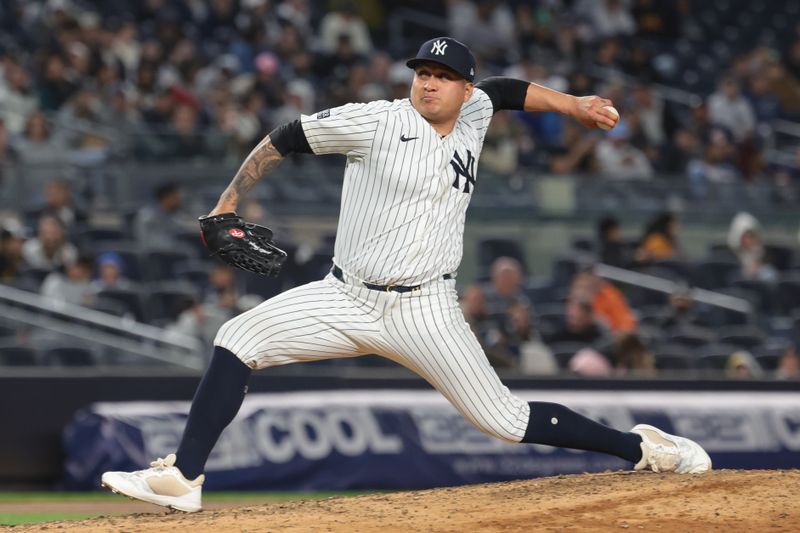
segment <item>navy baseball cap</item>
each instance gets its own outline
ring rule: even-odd
[[[450,37],[437,37],[422,44],[416,56],[406,62],[407,67],[414,69],[420,64],[426,62],[438,63],[451,69],[470,82],[474,81],[476,64],[474,56],[466,45]]]

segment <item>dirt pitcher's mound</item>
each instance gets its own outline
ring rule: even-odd
[[[142,514],[77,522],[60,522],[13,528],[13,532],[32,531],[107,532],[111,531],[160,532],[348,532],[450,532],[465,533],[493,531],[514,532],[567,529],[601,531],[639,530],[648,531],[800,531],[800,471],[720,471],[699,476],[644,473],[616,473],[573,475],[514,482],[323,500],[311,500],[205,512],[194,514]]]

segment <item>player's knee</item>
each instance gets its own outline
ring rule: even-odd
[[[521,439],[521,435],[518,435],[519,431],[507,424],[491,423],[482,423],[475,426],[484,433],[492,437],[514,444],[519,443]]]
[[[219,329],[215,337],[213,344],[229,351],[245,363],[247,363],[245,353],[237,346],[236,337],[233,333],[234,333],[239,325],[238,317],[234,317],[223,324]]]

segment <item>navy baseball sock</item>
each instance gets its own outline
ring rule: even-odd
[[[176,454],[176,466],[188,480],[194,479],[203,472],[206,461],[223,430],[233,419],[241,407],[246,391],[247,383],[252,370],[230,351],[216,345],[212,358],[195,394],[181,441]]]
[[[542,444],[559,447],[601,452],[617,456],[635,463],[642,459],[640,444],[642,440],[639,435],[627,432],[621,432],[603,425],[579,414],[562,405],[548,402],[529,402],[531,412],[528,426],[522,442]]]

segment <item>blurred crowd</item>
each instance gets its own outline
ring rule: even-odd
[[[800,160],[778,168],[765,162],[762,150],[772,137],[772,120],[800,117],[800,23],[780,45],[759,45],[737,52],[707,75],[718,82],[698,89],[690,107],[665,100],[656,83],[674,85],[676,43],[688,35],[700,4],[691,1],[657,2],[650,0],[450,0],[446,2],[343,0],[122,0],[112,3],[83,0],[1,0],[0,9],[0,159],[101,161],[111,156],[158,160],[204,158],[239,160],[271,128],[298,115],[350,102],[407,97],[411,74],[403,62],[430,33],[411,25],[402,43],[390,40],[390,23],[409,8],[446,25],[441,30],[469,44],[479,60],[479,77],[506,74],[577,95],[598,94],[612,99],[622,115],[622,122],[610,132],[588,131],[556,114],[498,114],[488,134],[481,161],[482,173],[509,174],[525,169],[557,174],[595,171],[611,178],[651,178],[655,173],[688,174],[694,194],[702,198],[712,183],[765,179],[787,187],[797,179]]]
[[[679,217],[673,213],[663,213],[649,222],[637,238],[624,238],[620,221],[610,216],[598,220],[595,241],[579,240],[580,250],[563,285],[558,282],[560,271],[538,286],[525,276],[524,257],[499,257],[492,262],[487,280],[464,287],[460,300],[466,319],[494,367],[513,369],[524,374],[552,374],[563,372],[596,377],[642,376],[649,377],[675,372],[720,371],[733,378],[757,378],[800,379],[800,361],[796,349],[800,336],[797,293],[785,296],[785,305],[779,304],[777,292],[800,286],[795,263],[775,252],[794,254],[793,250],[763,243],[759,222],[749,213],[738,213],[731,222],[725,244],[716,248],[706,261],[693,261],[681,250]],[[596,265],[611,266],[676,282],[671,289],[635,287],[628,297],[623,291],[625,284],[614,284],[598,274]],[[747,300],[753,306],[750,312],[728,316],[694,298],[693,288],[707,288]],[[757,294],[742,287],[763,289],[764,300],[749,299]],[[787,322],[776,315],[791,316],[789,328],[777,324]],[[566,264],[557,262],[553,268],[565,270]]]
[[[346,103],[407,97],[412,74],[404,62],[435,28],[467,43],[477,56],[479,77],[504,74],[577,95],[598,94],[613,100],[623,119],[611,131],[587,130],[558,114],[499,113],[494,117],[482,152],[480,172],[486,177],[528,173],[586,173],[610,179],[652,179],[655,175],[684,176],[694,197],[704,199],[715,184],[767,181],[776,187],[775,202],[793,205],[800,175],[800,147],[793,162],[770,164],[764,154],[775,141],[774,120],[800,120],[800,23],[785,28],[786,39],[729,47],[729,56],[704,73],[705,80],[684,79],[674,58],[717,49],[717,43],[689,39],[704,3],[687,0],[448,0],[444,2],[345,0],[0,0],[0,164],[77,163],[86,166],[114,159],[167,162],[200,159],[239,162],[270,129],[302,114]],[[592,258],[543,292],[532,286],[521,257],[496,257],[486,281],[463,289],[464,312],[494,365],[540,375],[567,369],[582,375],[657,375],[667,366],[665,355],[679,359],[687,354],[666,351],[667,341],[699,342],[709,328],[707,317],[685,286],[649,307],[597,274],[590,266],[597,263],[677,277],[693,286],[706,277],[725,283],[707,288],[757,293],[766,313],[793,316],[779,296],[794,283],[787,252],[762,241],[758,219],[744,212],[732,219],[723,259],[711,257],[701,266],[727,269],[725,279],[690,262],[680,244],[680,223],[675,214],[665,213],[653,219],[636,239],[627,239],[618,219],[602,218],[588,247]],[[91,226],[86,199],[75,193],[73,183],[56,177],[45,186],[40,204],[5,221],[0,238],[0,281],[50,298],[142,320],[209,341],[220,323],[286,287],[244,287],[228,268],[202,260],[197,248],[196,224],[183,208],[180,187],[166,182],[153,192],[152,202],[130,213],[120,213],[129,232]],[[764,320],[762,342],[750,351],[741,344],[725,355],[723,367],[734,376],[798,376],[797,338]],[[243,206],[243,217],[257,223],[267,216],[256,202]],[[769,340],[786,339],[779,354],[765,352]],[[403,21],[401,40],[395,40],[391,21]],[[315,280],[321,273],[309,267],[305,272]],[[685,91],[679,99],[665,85]],[[404,18],[409,8],[420,16]]]
[[[478,265],[478,282],[462,287],[460,301],[466,319],[493,366],[531,375],[544,375],[568,372],[585,376],[657,376],[664,372],[725,371],[730,377],[800,379],[800,363],[794,347],[800,339],[800,268],[794,248],[765,242],[758,219],[742,211],[731,220],[726,240],[711,247],[711,255],[702,261],[687,256],[681,242],[680,215],[668,211],[652,218],[635,237],[612,215],[597,220],[595,235],[575,240],[573,255],[556,261],[549,279],[531,279],[527,274],[524,252],[511,242],[511,254],[495,253],[488,258],[485,276]],[[88,225],[86,211],[75,199],[68,182],[54,179],[45,186],[42,203],[17,218],[6,218],[0,229],[0,283],[40,294],[54,305],[71,304],[144,322],[211,343],[224,321],[295,285],[318,279],[330,269],[331,241],[325,238],[316,251],[300,250],[286,231],[280,244],[290,251],[290,262],[279,279],[245,275],[209,258],[197,236],[196,222],[185,207],[181,188],[169,182],[157,186],[151,201],[125,216],[127,230]],[[597,264],[675,282],[671,289],[644,290],[613,283],[599,274]],[[753,307],[748,311],[726,315],[692,297],[695,287],[742,299]],[[241,210],[246,219],[279,228],[257,201],[246,201]],[[15,347],[20,341],[35,347],[37,341],[13,331]]]

